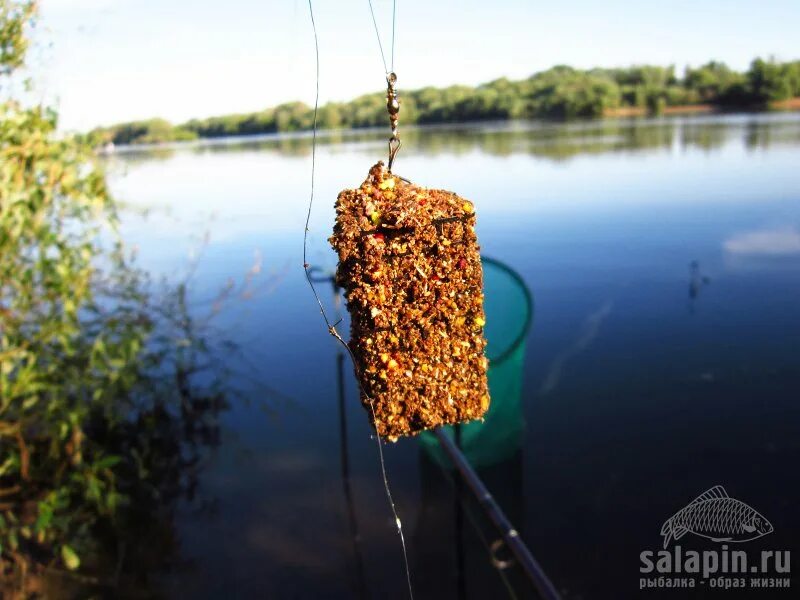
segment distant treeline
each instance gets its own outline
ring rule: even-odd
[[[517,82],[502,78],[476,87],[454,86],[443,88],[428,87],[411,91],[401,90],[401,123],[429,124],[514,119],[596,117],[622,109],[638,109],[657,115],[670,107],[700,105],[709,105],[720,108],[766,108],[771,104],[800,96],[800,61],[784,62],[756,59],[745,73],[736,72],[720,62],[712,62],[697,68],[687,68],[682,78],[677,76],[674,67],[634,66],[629,68],[580,70],[565,66],[557,66]],[[258,112],[190,120],[182,125],[174,125],[160,118],[95,129],[87,135],[94,144],[138,144],[306,130],[312,127],[314,109],[301,102],[291,102]],[[384,93],[373,93],[344,103],[332,102],[321,106],[318,113],[318,127],[325,129],[345,129],[387,125]]]

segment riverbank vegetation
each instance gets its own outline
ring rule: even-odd
[[[210,361],[213,343],[207,323],[189,310],[187,283],[156,285],[137,267],[116,233],[117,207],[91,146],[56,134],[57,114],[43,106],[29,106],[14,100],[12,78],[22,76],[28,33],[37,13],[34,1],[0,0],[0,89],[6,96],[0,103],[0,597],[120,597],[126,581],[138,594],[147,595],[148,577],[175,553],[177,546],[172,518],[178,500],[193,494],[204,451],[219,439],[217,416],[228,404],[220,361]]]
[[[800,96],[800,61],[786,62],[756,59],[745,73],[734,71],[721,62],[710,62],[700,67],[687,69],[680,77],[673,67],[637,66],[626,68],[580,70],[565,66],[557,66],[523,80],[513,81],[503,78],[476,87],[454,86],[443,88],[430,87],[402,92],[402,123],[432,124],[517,119],[593,117],[700,110],[759,110],[782,105],[791,107],[792,99]],[[197,119],[178,125],[159,119],[133,122],[95,129],[87,138],[93,144],[139,144],[308,130],[312,127],[313,109],[301,102],[291,102],[258,112]],[[346,102],[330,102],[319,108],[318,124],[321,129],[347,129],[386,125],[385,100],[383,93],[374,93]]]

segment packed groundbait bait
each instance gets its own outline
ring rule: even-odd
[[[336,222],[330,242],[338,254],[337,283],[344,289],[351,320],[351,348],[361,389],[361,399],[379,436],[391,440],[435,427],[481,418],[490,406],[485,349],[482,275],[473,204],[451,192],[420,187],[394,175],[379,161],[359,188],[341,191],[336,202]],[[393,119],[393,139],[396,139],[396,119]]]

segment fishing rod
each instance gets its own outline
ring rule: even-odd
[[[546,600],[560,600],[560,596],[555,587],[520,537],[518,533],[459,448],[442,428],[436,428],[433,432],[441,446],[478,500],[481,508],[501,533],[505,542],[541,596]],[[359,539],[349,483],[349,464],[346,447],[341,447],[345,495],[349,509],[359,577],[359,592],[364,592],[364,583],[359,544]],[[308,272],[315,283],[331,283],[337,315],[340,301],[340,289],[333,275],[328,274],[316,267],[311,267]],[[340,418],[345,419],[344,413],[343,376],[342,368],[343,355],[341,351],[337,356],[339,387]],[[346,423],[340,422],[342,440],[347,440]]]
[[[505,542],[537,590],[541,597],[547,600],[560,600],[560,595],[552,582],[543,570],[521,538],[494,498],[461,451],[440,426],[433,431],[442,448],[455,466],[477,499],[481,507],[501,533]]]

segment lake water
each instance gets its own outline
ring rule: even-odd
[[[519,374],[524,435],[514,453],[479,471],[547,573],[567,598],[628,598],[640,591],[640,551],[662,549],[662,523],[706,489],[718,484],[769,519],[775,532],[746,544],[747,549],[797,550],[800,533],[800,350],[800,115],[772,114],[555,124],[502,124],[407,130],[395,170],[420,184],[454,190],[475,203],[482,251],[517,271],[533,294],[535,312]],[[344,365],[344,437],[339,406],[339,348],[326,332],[302,273],[302,235],[310,181],[310,138],[298,135],[151,151],[122,152],[109,159],[116,195],[148,214],[124,213],[122,234],[139,249],[140,266],[175,280],[196,263],[190,290],[200,315],[232,277],[235,286],[212,321],[219,335],[238,344],[232,375],[245,397],[226,413],[222,445],[212,455],[200,481],[204,510],[188,505],[175,518],[182,560],[157,583],[167,596],[201,598],[404,598],[406,590],[400,546],[383,489],[376,447],[347,361]],[[465,598],[535,597],[518,568],[494,570],[486,546],[499,537],[468,495],[459,504],[453,476],[428,458],[415,439],[385,446],[386,467],[408,542],[416,598]],[[385,156],[385,132],[323,135],[318,145],[316,201],[310,232],[309,262],[328,272],[336,266],[328,243],[337,191],[360,184],[371,164]],[[690,534],[680,541],[686,549],[720,545]],[[322,298],[334,310],[332,289],[323,283]],[[342,449],[348,459],[349,487],[342,476]],[[686,590],[665,597],[687,597]]]

